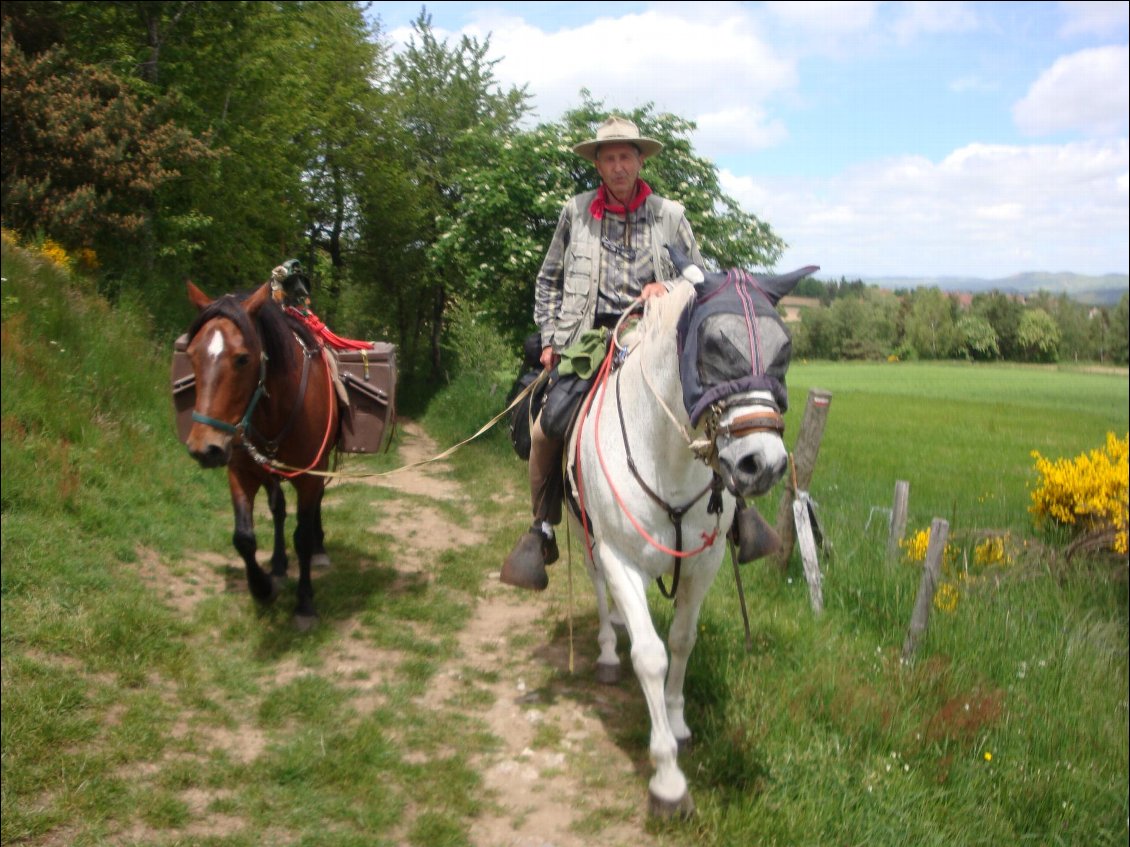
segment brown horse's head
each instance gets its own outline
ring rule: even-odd
[[[263,285],[243,301],[229,294],[213,301],[190,281],[187,285],[189,300],[200,312],[189,331],[190,341],[187,350],[195,375],[196,401],[191,430],[186,441],[187,450],[206,469],[228,464],[233,446],[243,435],[262,390],[267,352],[257,327],[259,313],[270,299],[269,285]]]

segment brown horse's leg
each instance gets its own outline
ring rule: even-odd
[[[288,563],[286,545],[287,541],[285,533],[286,503],[282,484],[276,480],[271,480],[268,484],[268,500],[273,520],[274,533],[273,540],[273,551],[271,559],[271,576],[278,585],[286,580]]]
[[[253,508],[255,496],[259,487],[259,482],[250,477],[245,480],[240,478],[236,471],[229,465],[229,481],[235,518],[235,529],[233,535],[233,545],[244,560],[249,589],[255,600],[261,603],[270,603],[275,599],[278,590],[273,580],[259,566],[256,560],[257,545],[254,528]]]
[[[299,579],[297,591],[296,621],[300,628],[308,628],[317,620],[317,613],[314,605],[311,572],[311,559],[321,537],[321,503],[325,485],[321,479],[310,477],[300,477],[294,481],[298,493],[297,524],[294,534],[294,543],[299,562]]]

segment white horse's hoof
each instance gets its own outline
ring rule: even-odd
[[[689,791],[684,793],[682,797],[675,801],[669,801],[658,797],[653,792],[649,791],[649,800],[648,809],[649,817],[664,820],[678,818],[689,818],[694,814],[695,808]]]
[[[319,569],[325,569],[331,567],[331,560],[327,553],[317,553],[312,555],[311,560],[311,567]]]
[[[619,683],[621,678],[621,666],[618,664],[605,663],[597,662],[595,668],[595,675],[598,682],[608,685],[614,685]]]

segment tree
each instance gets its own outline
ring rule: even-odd
[[[1033,308],[1025,311],[1021,317],[1017,332],[1017,342],[1022,353],[1027,361],[1042,362],[1051,362],[1056,360],[1060,341],[1059,331],[1052,317],[1041,308]]]
[[[1130,295],[1124,293],[1116,307],[1112,311],[1110,317],[1110,342],[1111,360],[1116,363],[1126,365],[1130,359]]]
[[[989,360],[998,358],[1000,353],[997,336],[991,324],[984,317],[973,314],[965,314],[958,320],[955,328],[958,340],[958,350],[969,360]]]
[[[907,340],[922,359],[947,359],[955,350],[958,341],[954,323],[954,302],[947,294],[934,287],[916,289],[911,296],[909,313],[906,317],[905,330]]]
[[[63,47],[53,45],[29,57],[16,43],[6,19],[2,31],[3,166],[1,210],[6,224],[18,230],[41,231],[67,246],[88,248],[104,254],[123,242],[142,244],[149,238],[157,207],[155,197],[163,187],[212,155],[206,146],[166,116],[164,103],[143,102],[109,71],[74,61]]]
[[[972,313],[985,318],[991,325],[997,336],[1001,358],[1012,361],[1020,357],[1017,342],[1017,333],[1023,306],[1017,299],[998,290],[994,290],[988,293],[975,295],[972,300],[971,309]]]

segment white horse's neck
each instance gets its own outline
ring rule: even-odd
[[[662,297],[648,301],[648,310],[638,329],[631,352],[617,376],[625,430],[634,459],[645,477],[651,467],[664,467],[664,486],[680,492],[702,487],[711,475],[711,471],[691,451],[687,440],[694,436],[683,404],[676,332],[677,320],[687,302],[693,297],[693,288],[686,282]]]

